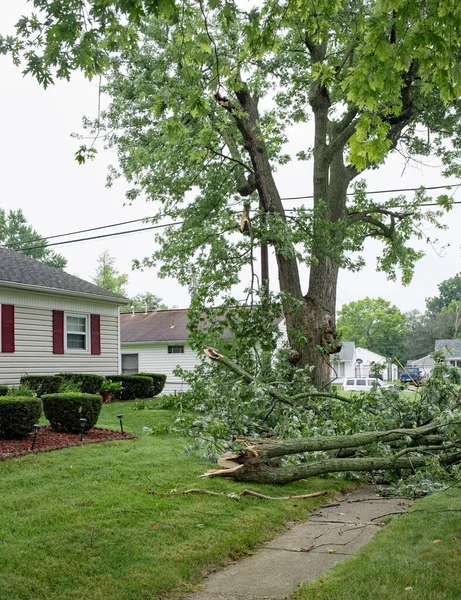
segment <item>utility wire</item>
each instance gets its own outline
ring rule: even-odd
[[[25,248],[21,248],[20,247],[20,251],[37,249],[49,247],[80,242],[104,238],[130,234],[145,231],[162,228],[169,227],[182,224],[184,222],[175,222],[162,225],[157,225],[149,227],[119,232],[115,232],[101,235],[62,241],[49,244],[38,245]],[[11,247],[11,249],[19,249]]]
[[[367,191],[364,193],[368,195],[375,194],[390,193],[401,192],[405,192],[416,191],[422,188],[426,190],[430,190],[445,189],[460,186],[461,182],[455,182],[457,183],[437,186],[428,187],[422,186],[415,188],[407,188],[395,189],[383,190]],[[285,201],[307,199],[312,199],[315,197],[312,195],[306,195],[308,196],[286,197],[280,199]],[[348,196],[354,195],[355,192],[346,192]]]
[[[99,239],[124,235],[161,228],[165,228],[182,224],[185,222],[181,221],[137,229],[120,232],[116,232],[72,240],[65,240],[65,241],[26,247],[16,246],[10,248],[16,250],[27,250],[40,249],[49,247]],[[144,217],[142,218],[100,226],[46,237],[40,235],[38,239],[53,239],[95,231],[148,220],[153,217]],[[364,192],[368,195],[374,194],[415,191],[421,188],[403,188],[399,189],[394,189],[370,191]],[[461,186],[461,182],[449,184],[439,186],[425,187],[425,190],[447,189],[453,187],[458,188]],[[305,196],[280,198],[284,201],[289,200],[312,199],[314,195],[307,195]],[[425,203],[420,206],[438,206],[438,203]],[[461,201],[454,201],[453,204],[461,204]],[[287,209],[286,212],[294,212],[294,209]],[[353,195],[355,192],[348,192],[347,195]]]

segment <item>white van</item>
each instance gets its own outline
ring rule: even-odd
[[[375,388],[382,388],[386,386],[381,379],[375,378],[357,377],[355,378],[346,378],[342,386],[342,391],[370,391]]]

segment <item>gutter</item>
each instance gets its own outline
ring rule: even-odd
[[[58,288],[53,288],[31,284],[24,284],[13,282],[0,280],[0,286],[16,290],[42,293],[52,295],[58,295],[68,297],[68,296],[85,299],[90,299],[97,300],[101,302],[111,303],[115,303],[119,305],[124,305],[130,302],[128,298],[112,296],[114,297],[89,293],[66,290]]]

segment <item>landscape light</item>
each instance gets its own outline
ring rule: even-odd
[[[122,419],[123,418],[123,414],[118,414],[117,417],[118,418],[120,422],[120,425],[122,436],[124,433]]]
[[[87,420],[86,418],[80,418],[80,428],[81,426],[80,433],[80,441],[84,440],[83,439],[83,434],[84,430]]]
[[[33,450],[35,445],[37,434],[41,427],[41,425],[39,424],[34,424],[33,427],[34,431],[34,435],[32,444],[31,446],[31,450]]]

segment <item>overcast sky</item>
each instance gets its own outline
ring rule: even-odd
[[[115,155],[107,151],[100,151],[96,160],[80,167],[73,158],[80,142],[70,137],[71,132],[81,132],[81,116],[97,116],[98,98],[97,86],[87,81],[80,75],[74,75],[70,83],[60,82],[45,91],[30,77],[23,77],[19,69],[13,66],[9,57],[0,56],[0,110],[1,120],[0,169],[0,206],[5,209],[22,209],[29,222],[44,237],[145,217],[154,213],[152,204],[139,200],[132,206],[125,205],[125,184],[122,180],[109,190],[105,186],[108,165],[116,161]],[[384,274],[375,272],[376,243],[370,242],[366,248],[367,266],[359,273],[342,272],[339,279],[338,305],[366,297],[382,297],[396,304],[402,310],[425,309],[425,298],[437,294],[437,284],[461,271],[460,255],[461,203],[444,219],[449,228],[446,232],[426,231],[428,237],[438,239],[437,252],[425,243],[420,243],[427,254],[416,266],[413,282],[407,288],[387,280]],[[143,272],[131,271],[131,261],[151,254],[154,248],[152,231],[54,247],[68,259],[67,271],[88,280],[95,274],[97,258],[106,249],[115,257],[118,270],[129,273],[128,292],[130,296],[147,290],[159,294],[169,306],[188,307],[189,294],[173,280],[159,280],[154,269]],[[447,183],[436,164],[405,166],[401,157],[395,156],[378,170],[364,174],[369,190],[441,185]],[[300,196],[312,194],[311,165],[293,162],[279,170],[276,177],[282,197]],[[0,0],[0,33],[10,33],[24,3],[19,0]],[[288,151],[294,154],[299,149],[306,149],[305,130],[292,129]],[[450,192],[455,200],[461,201],[461,190],[454,187]],[[109,231],[133,229],[143,226],[137,223]],[[296,201],[286,202],[287,208],[295,207]],[[304,272],[306,292],[308,270]],[[390,195],[379,195],[383,199]]]

